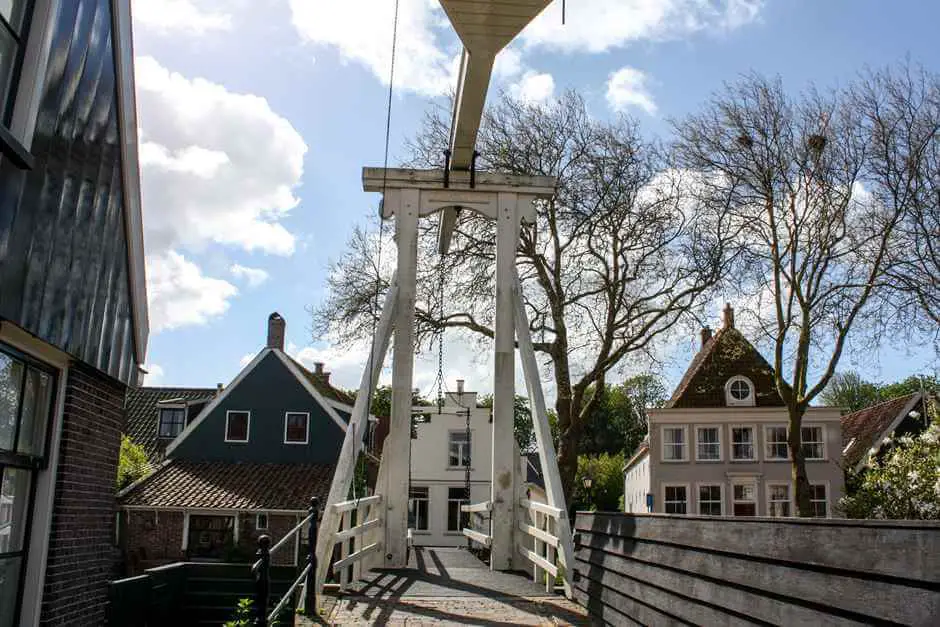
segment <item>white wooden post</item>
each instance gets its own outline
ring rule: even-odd
[[[348,576],[348,567],[340,568],[337,574],[339,578],[340,589],[344,590],[348,585],[349,581]],[[342,513],[340,517],[340,523],[338,531],[343,531],[349,529],[350,513],[347,511]],[[340,548],[339,555],[339,559],[342,560],[350,554],[348,550],[348,540],[339,541]]]
[[[492,479],[491,499],[493,503],[492,518],[492,541],[490,567],[494,570],[510,570],[512,566],[514,532],[516,527],[515,479],[517,462],[514,434],[514,366],[515,354],[513,300],[513,282],[515,274],[515,261],[520,229],[517,207],[517,193],[499,191],[496,231],[496,285],[494,394],[492,432]]]
[[[519,342],[521,360],[530,401],[540,463],[545,481],[548,504],[561,510],[556,526],[556,534],[559,539],[560,560],[564,567],[565,595],[571,599],[571,575],[574,562],[572,537],[567,516],[567,508],[553,443],[536,360],[531,338],[528,320],[522,296],[522,289],[518,274],[514,267],[513,285],[517,338]]]
[[[537,528],[539,528],[540,513],[537,511],[533,511],[529,509],[529,515],[530,523]],[[540,554],[540,540],[532,535],[533,541],[533,550],[536,554]],[[539,566],[533,562],[533,581],[538,583],[539,575]]]
[[[385,567],[400,568],[407,566],[407,509],[410,457],[414,355],[414,332],[415,314],[418,224],[420,191],[416,189],[404,189],[400,192],[400,203],[395,215],[399,287],[393,351],[392,404],[390,432],[383,447],[383,457],[390,460],[385,486],[380,489],[384,495],[386,530],[385,555]]]
[[[338,523],[333,504],[346,500],[354,475],[360,442],[355,441],[355,434],[365,434],[366,417],[369,413],[369,392],[376,387],[388,349],[392,331],[393,320],[396,313],[399,287],[397,271],[393,276],[377,326],[371,359],[371,373],[368,367],[364,369],[348,427],[337,463],[326,504],[322,508],[322,514],[316,548],[317,562],[316,582],[318,595],[321,592],[332,557],[333,545],[333,535]]]

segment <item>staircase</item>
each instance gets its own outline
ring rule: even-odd
[[[239,599],[254,598],[255,583],[249,572],[250,564],[230,564],[190,563],[182,602],[183,625],[212,625],[217,626],[233,618]],[[272,566],[269,609],[275,606],[290,586],[296,575],[296,569],[292,567],[280,567]],[[282,623],[291,624],[292,612],[285,610],[282,615],[290,618]]]

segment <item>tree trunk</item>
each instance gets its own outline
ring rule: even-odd
[[[813,517],[814,513],[811,501],[811,486],[807,477],[805,457],[802,448],[801,427],[804,410],[797,406],[789,408],[789,432],[788,443],[791,455],[791,475],[797,512],[800,517]]]
[[[578,463],[578,446],[580,434],[573,419],[573,407],[570,399],[559,398],[556,404],[556,411],[558,415],[559,436],[558,464],[564,495],[569,509],[573,506],[574,486]]]

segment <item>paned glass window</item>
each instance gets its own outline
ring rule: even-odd
[[[665,513],[670,514],[687,514],[687,504],[688,498],[686,486],[664,486],[664,501]]]
[[[416,530],[429,530],[428,514],[429,508],[429,487],[412,487],[409,492],[409,528]]]
[[[17,78],[25,51],[26,28],[28,21],[26,17],[30,0],[0,0],[0,121],[5,126],[9,126],[12,115],[12,108],[16,87]]]
[[[225,442],[247,442],[249,438],[250,418],[250,412],[246,411],[228,411],[226,415],[226,423]]]
[[[784,460],[788,459],[788,430],[786,426],[767,426],[765,429],[765,458],[769,460]]]
[[[174,438],[180,434],[185,426],[186,408],[159,408],[159,428],[158,435],[162,438]]]
[[[687,459],[686,438],[686,432],[685,427],[663,427],[662,431],[663,435],[663,459],[666,461],[682,461]]]
[[[698,496],[698,510],[699,515],[711,515],[718,516],[722,515],[722,486],[718,484],[700,485]]]
[[[805,459],[810,460],[821,460],[825,459],[825,447],[823,437],[823,428],[820,426],[802,426],[801,431],[802,449]]]
[[[731,427],[732,439],[732,460],[755,460],[755,450],[754,427]]]
[[[827,489],[825,484],[811,484],[811,503],[815,517],[828,517],[828,510]]]
[[[696,436],[697,440],[696,445],[696,459],[700,461],[716,461],[721,459],[720,446],[720,427],[696,427]]]
[[[469,434],[465,431],[453,431],[449,433],[449,459],[448,463],[450,467],[462,467],[471,465],[471,438]]]
[[[309,414],[298,412],[287,412],[285,416],[285,443],[308,443]]]
[[[790,484],[767,484],[768,515],[772,517],[789,517],[791,514]]]
[[[746,483],[736,483],[732,485],[733,491],[732,495],[733,513],[734,516],[757,516],[757,507],[756,484],[751,481]]]
[[[464,528],[469,526],[469,512],[460,512],[460,505],[468,505],[469,501],[466,497],[466,491],[465,487],[450,487],[448,490],[448,531],[460,531]]]

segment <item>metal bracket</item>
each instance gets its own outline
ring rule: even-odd
[[[443,184],[445,189],[449,188],[450,173],[451,149],[445,149],[444,152],[445,161],[444,166],[444,179]]]

